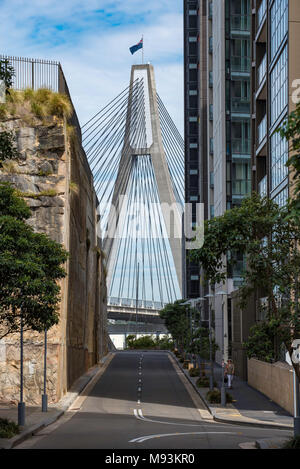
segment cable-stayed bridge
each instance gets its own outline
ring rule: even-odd
[[[99,211],[104,250],[107,257],[107,282],[109,293],[109,313],[114,316],[117,307],[128,323],[150,314],[154,318],[165,304],[181,297],[182,277],[182,219],[184,199],[184,142],[156,90],[153,65],[133,65],[129,86],[82,127],[83,144],[94,176],[94,182],[99,201]]]

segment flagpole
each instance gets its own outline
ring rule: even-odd
[[[142,36],[142,64],[144,64],[144,47],[143,38],[143,34]]]

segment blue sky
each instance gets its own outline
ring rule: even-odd
[[[131,65],[142,62],[140,50],[132,56],[129,51],[129,47],[137,43],[144,34],[144,47],[145,61],[154,64],[158,92],[182,134],[183,128],[183,37],[182,0],[152,0],[148,2],[140,0],[34,0],[30,1],[18,0],[0,0],[0,33],[1,53],[9,55],[53,59],[61,62],[81,124],[83,124],[102,107],[128,85]]]

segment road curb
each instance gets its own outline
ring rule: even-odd
[[[103,366],[110,356],[114,356],[114,352],[110,352],[104,357],[102,357],[99,363],[86,372],[83,376],[79,377],[69,391],[55,407],[60,407],[56,412],[52,408],[52,414],[39,423],[34,424],[14,437],[8,439],[0,438],[0,449],[11,449],[32,436],[42,429],[52,424],[65,414],[77,398],[87,387],[93,379],[97,381],[97,375],[103,371]],[[48,407],[51,413],[51,406]]]
[[[275,438],[273,439],[260,439],[255,441],[255,442],[257,449],[283,449],[282,446],[289,440],[286,438]]]
[[[211,408],[200,392],[200,391],[194,382],[186,371],[181,365],[181,364],[172,351],[168,351],[172,356],[183,373],[183,374],[196,391],[200,397],[203,403],[212,416],[215,421],[221,423],[225,423],[243,426],[251,426],[265,428],[269,428],[281,430],[292,430],[294,426],[289,426],[282,424],[277,424],[269,423],[258,421],[253,422],[241,419],[240,421],[225,418],[217,416],[215,412]]]

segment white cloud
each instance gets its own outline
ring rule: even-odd
[[[0,40],[2,44],[2,53],[19,56],[36,57],[59,60],[63,68],[80,122],[83,124],[103,106],[129,84],[130,66],[141,61],[141,51],[131,56],[129,47],[139,41],[144,33],[144,45],[145,61],[154,64],[158,92],[182,134],[183,125],[182,17],[181,6],[172,0],[152,0],[151,4],[137,0],[87,0],[83,2],[78,0],[34,0],[30,2],[23,0],[7,0],[2,2],[0,9]],[[120,19],[121,24],[114,26],[110,18]],[[105,10],[98,19],[96,10]],[[55,29],[59,25],[63,25],[61,30]]]

